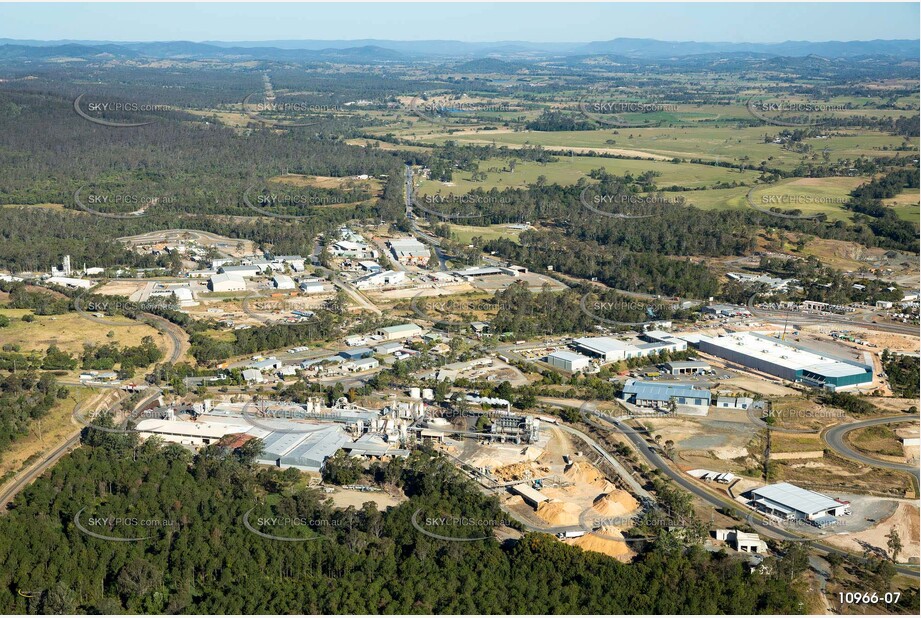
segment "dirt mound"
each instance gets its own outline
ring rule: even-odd
[[[615,487],[610,483],[599,470],[589,463],[583,462],[575,462],[566,468],[564,475],[567,479],[577,484],[584,485],[588,485],[597,489],[602,492],[607,492]]]
[[[630,513],[637,509],[640,506],[630,494],[622,490],[616,489],[608,493],[598,497],[593,503],[593,509],[601,515],[609,517],[616,517]]]
[[[579,516],[581,512],[579,505],[569,502],[557,501],[543,502],[538,508],[536,512],[539,517],[551,525],[570,526],[579,524]]]
[[[535,465],[531,462],[523,462],[503,466],[495,469],[493,473],[496,478],[504,482],[519,480],[525,480],[542,477],[549,473],[550,469],[545,466],[541,466]]]
[[[622,561],[627,562],[635,555],[630,549],[625,541],[614,540],[617,538],[623,538],[622,532],[614,528],[601,528],[597,534],[587,534],[574,540],[573,544],[586,551],[592,551],[610,556]],[[615,537],[613,538],[606,538],[598,534],[602,534],[608,537]]]

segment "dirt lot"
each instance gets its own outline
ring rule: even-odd
[[[402,495],[395,496],[383,491],[365,492],[357,490],[353,490],[340,488],[336,488],[334,492],[330,494],[326,494],[338,508],[344,508],[353,507],[360,510],[365,502],[373,502],[379,511],[384,511],[389,507],[396,506],[408,499]]]
[[[840,547],[861,553],[866,549],[879,554],[888,556],[889,552],[887,545],[888,541],[887,536],[895,529],[898,533],[904,548],[898,557],[899,562],[913,561],[917,564],[921,550],[919,530],[919,506],[901,502],[893,514],[882,521],[875,527],[865,531],[852,534],[831,536],[825,539],[831,543]]]

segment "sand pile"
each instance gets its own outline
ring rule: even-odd
[[[622,533],[615,528],[610,528],[606,527],[601,529],[595,534],[587,534],[574,540],[573,544],[586,551],[592,551],[610,556],[625,562],[628,562],[635,554],[629,548],[625,541],[614,540],[623,537]],[[599,536],[601,534],[606,536]]]
[[[611,491],[614,487],[597,468],[590,464],[585,462],[575,462],[566,468],[564,475],[568,480],[580,485],[588,485],[597,489],[604,493]]]
[[[496,478],[504,482],[518,480],[524,480],[543,477],[551,471],[545,466],[539,466],[535,465],[530,461],[506,465],[495,469],[493,473]]]
[[[473,466],[479,468],[485,467],[494,470],[503,466],[504,462],[497,458],[487,455],[482,454],[471,457],[468,463]]]
[[[579,525],[579,516],[582,510],[577,504],[569,502],[555,501],[545,502],[540,505],[536,512],[539,517],[548,523],[553,525],[568,526]]]
[[[616,489],[608,493],[600,496],[593,502],[593,509],[601,515],[608,517],[618,517],[635,511],[639,506],[637,502],[630,494],[622,490]]]

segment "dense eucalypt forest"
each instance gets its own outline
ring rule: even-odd
[[[403,490],[410,500],[381,513],[373,507],[334,509],[318,490],[305,489],[294,472],[252,467],[253,448],[230,451],[209,447],[195,455],[176,445],[163,446],[152,440],[139,445],[133,436],[86,429],[83,446],[23,492],[0,522],[0,609],[5,613],[472,613],[796,613],[804,609],[799,576],[807,565],[800,547],[787,548],[768,573],[749,574],[741,559],[678,542],[664,531],[632,565],[562,544],[548,535],[527,534],[517,541],[500,543],[491,536],[491,523],[505,520],[494,499],[484,497],[443,458],[420,450],[407,459],[371,467],[370,475],[380,484]],[[465,517],[478,523],[476,529],[431,528],[442,535],[469,537],[486,532],[487,540],[447,541],[423,533],[412,524],[415,513],[420,527],[439,517]],[[306,524],[259,527],[272,516]],[[256,530],[289,540],[268,539],[249,530],[243,518]],[[111,541],[87,533],[103,536],[147,539],[136,541]],[[107,518],[123,518],[122,522],[99,522]]]

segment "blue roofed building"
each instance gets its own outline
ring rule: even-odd
[[[692,385],[680,383],[650,382],[629,379],[625,383],[621,396],[622,401],[640,407],[667,410],[671,402],[675,403],[678,412],[706,414],[711,402],[711,394],[709,390],[698,388]]]

